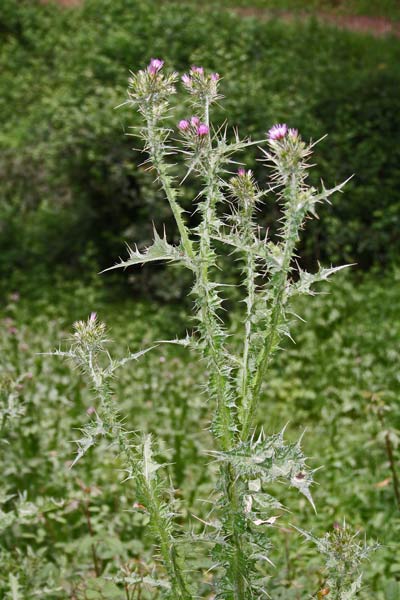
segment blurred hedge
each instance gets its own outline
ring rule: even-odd
[[[318,139],[327,132],[328,136],[317,148],[313,178],[333,185],[355,173],[344,194],[335,199],[333,207],[321,210],[321,220],[313,226],[305,248],[308,262],[319,260],[358,262],[364,268],[393,261],[399,252],[400,188],[400,95],[400,41],[393,39],[378,39],[324,27],[312,21],[305,24],[242,19],[225,11],[199,10],[178,4],[131,0],[87,0],[80,8],[62,9],[25,0],[3,0],[0,9],[0,152],[0,171],[3,182],[0,215],[0,274],[7,275],[12,271],[39,276],[58,268],[80,270],[88,259],[105,268],[123,251],[122,240],[147,242],[151,235],[151,223],[166,223],[171,237],[173,228],[165,202],[139,164],[141,158],[132,149],[136,142],[124,134],[138,120],[130,108],[113,109],[124,100],[129,69],[141,68],[153,56],[162,56],[170,67],[183,72],[192,63],[215,69],[223,75],[222,90],[227,99],[216,118],[238,125],[241,133],[259,137],[277,120],[299,128],[304,136]],[[265,171],[252,153],[246,159],[263,180]],[[267,224],[275,217],[267,206],[264,217]]]

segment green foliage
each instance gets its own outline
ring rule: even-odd
[[[104,302],[98,292],[76,286],[55,296],[53,291],[42,290],[42,297],[34,302],[28,298],[9,301],[2,311],[1,362],[2,381],[31,373],[17,391],[23,412],[2,434],[0,453],[3,466],[1,519],[13,520],[13,525],[3,529],[1,536],[0,594],[7,598],[10,588],[9,572],[18,580],[22,598],[101,597],[120,599],[125,579],[153,577],[148,567],[151,549],[142,527],[148,521],[129,482],[119,483],[127,475],[115,473],[115,454],[107,442],[93,446],[82,461],[68,469],[77,447],[70,441],[82,436],[75,429],[92,419],[85,412],[94,405],[90,388],[77,372],[72,378],[69,365],[36,353],[48,351],[61,330],[68,331],[70,322],[86,316],[86,300],[99,315],[107,314],[112,347],[120,358],[126,347],[150,346],[152,340],[185,335],[185,323],[181,310],[129,302]],[[286,443],[296,442],[304,426],[308,428],[302,443],[312,469],[323,466],[314,476],[313,495],[318,511],[316,516],[303,497],[294,493],[290,501],[291,513],[269,508],[269,498],[262,498],[254,482],[252,511],[266,511],[261,520],[280,515],[274,524],[253,525],[253,529],[267,531],[274,544],[287,543],[288,557],[272,552],[271,582],[274,598],[297,600],[324,587],[325,571],[312,546],[305,546],[291,530],[290,523],[321,537],[335,522],[342,523],[344,516],[364,536],[380,541],[381,547],[366,567],[360,599],[397,600],[400,566],[396,557],[400,527],[381,427],[370,406],[369,393],[379,393],[392,410],[386,414],[386,428],[395,434],[400,430],[399,413],[396,404],[400,392],[398,377],[400,324],[397,303],[400,287],[398,274],[384,278],[370,277],[363,281],[343,279],[330,284],[329,295],[317,295],[310,305],[303,296],[297,309],[307,321],[307,326],[298,322],[292,334],[297,343],[284,342],[287,352],[277,355],[257,413],[260,424],[267,422],[267,432],[278,431],[287,421]],[[203,451],[209,446],[208,419],[202,385],[204,381],[198,360],[182,346],[166,345],[121,369],[114,393],[127,430],[142,430],[164,440],[157,459],[164,463],[181,496],[191,502],[189,512],[208,522],[209,504],[196,500],[209,496],[213,465]],[[97,579],[93,566],[92,543],[94,538],[102,575]],[[88,502],[93,535],[89,535],[85,509]],[[196,546],[195,567],[204,564]],[[113,587],[104,577],[112,577],[120,583]]]
[[[223,64],[224,79],[221,86],[232,121],[258,139],[274,121],[286,120],[302,130],[305,136],[317,138],[322,130],[329,133],[329,143],[320,144],[313,179],[342,180],[355,173],[355,179],[348,185],[347,196],[314,227],[305,248],[306,263],[329,256],[332,261],[356,262],[365,268],[374,262],[386,262],[397,255],[399,160],[397,146],[392,142],[398,135],[399,42],[393,39],[379,40],[310,23],[292,24],[240,18],[224,12],[199,12],[194,8],[126,0],[89,0],[79,8],[70,10],[14,0],[3,0],[0,10],[1,38],[1,172],[3,176],[1,219],[1,273],[15,272],[19,284],[28,270],[43,278],[58,264],[75,270],[81,268],[83,255],[92,259],[99,270],[107,266],[109,255],[118,256],[121,238],[137,241],[140,246],[150,244],[153,218],[157,229],[165,222],[171,235],[175,228],[159,192],[150,186],[151,174],[136,166],[130,139],[120,134],[138,122],[128,118],[127,107],[114,110],[124,93],[128,68],[136,69],[151,53],[164,56],[175,69],[199,62],[210,68]],[[176,284],[157,285],[154,279],[150,284],[161,296],[177,289]],[[262,172],[249,148],[246,162],[262,180]],[[265,222],[272,225],[276,215],[272,208],[264,208]],[[144,290],[144,278],[135,273],[136,289]],[[226,119],[223,110],[216,120]]]

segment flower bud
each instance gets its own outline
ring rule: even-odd
[[[164,61],[159,59],[152,58],[147,68],[148,72],[152,75],[156,75],[162,68],[164,64]]]
[[[192,85],[192,81],[191,77],[188,74],[184,74],[181,78],[182,81],[185,86],[190,88]]]
[[[181,131],[185,131],[189,128],[190,124],[188,120],[184,119],[178,123],[178,127]]]
[[[197,129],[197,134],[200,136],[204,136],[209,134],[209,128],[205,123],[204,125],[203,123],[199,125]]]
[[[268,137],[269,141],[278,141],[284,139],[288,131],[287,125],[285,124],[275,124],[268,132]]]
[[[193,66],[192,65],[190,73],[191,72],[193,74],[203,75],[204,73],[204,69],[203,67]]]

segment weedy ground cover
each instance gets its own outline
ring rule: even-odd
[[[142,531],[145,518],[138,509],[131,511],[136,500],[131,487],[120,483],[112,451],[100,443],[70,470],[75,450],[73,442],[92,407],[91,391],[78,372],[72,377],[68,366],[39,355],[53,345],[56,338],[69,336],[70,322],[85,317],[84,297],[100,318],[107,317],[112,345],[122,355],[126,348],[150,344],[152,340],[185,335],[187,321],[182,309],[139,303],[106,301],[98,291],[79,287],[79,281],[72,289],[62,289],[56,301],[50,290],[43,292],[42,301],[13,297],[2,310],[1,362],[2,420],[12,391],[15,409],[6,428],[3,423],[1,448],[2,477],[1,534],[1,595],[10,598],[13,580],[20,598],[121,598],[121,591],[109,581],[105,590],[104,578],[119,576],[118,560],[125,570],[136,564],[145,565],[150,549]],[[400,324],[396,307],[400,284],[395,274],[387,278],[369,277],[360,282],[346,277],[330,284],[329,292],[297,307],[307,322],[295,328],[296,345],[286,340],[286,352],[277,356],[258,416],[260,424],[269,421],[271,433],[288,421],[287,436],[295,438],[307,427],[303,443],[311,466],[324,466],[316,475],[315,500],[319,509],[316,516],[297,495],[291,501],[292,513],[284,518],[278,534],[287,548],[286,556],[275,557],[274,584],[283,598],[303,598],[302,591],[312,580],[316,590],[324,575],[319,560],[311,547],[305,546],[288,526],[289,522],[318,535],[345,517],[355,528],[383,544],[365,570],[362,597],[394,600],[398,594],[398,573],[397,549],[400,521],[394,499],[382,429],[370,408],[371,393],[379,394],[392,409],[387,415],[387,428],[394,434],[400,427],[396,401],[399,390],[398,372]],[[204,461],[202,450],[208,442],[207,423],[198,362],[184,349],[174,346],[145,356],[139,364],[121,371],[116,394],[127,428],[144,430],[164,439],[164,459],[171,462],[171,474],[186,497],[192,497],[191,511],[201,517],[205,505],[195,502],[195,496],[207,496],[211,482],[202,476]],[[95,544],[99,578],[96,574],[92,550]],[[22,381],[10,389],[19,376]]]
[[[310,467],[302,448],[302,438],[281,421],[285,411],[281,409],[279,427],[274,430],[271,418],[286,379],[274,389],[272,363],[285,338],[291,339],[301,296],[314,296],[314,287],[342,268],[320,268],[314,275],[300,269],[296,261],[300,230],[320,205],[344,186],[318,190],[308,183],[309,158],[315,145],[304,143],[298,131],[279,124],[268,130],[267,139],[254,142],[229,135],[226,125],[212,127],[211,106],[221,98],[218,90],[220,76],[195,66],[182,79],[192,116],[180,120],[174,133],[165,124],[178,75],[164,72],[164,62],[153,58],[147,68],[131,75],[127,104],[137,107],[144,121],[137,134],[144,140],[145,152],[173,213],[180,236],[180,244],[170,245],[165,234],[154,233],[154,243],[142,252],[132,246],[128,257],[113,268],[158,261],[174,262],[189,270],[193,276],[194,324],[184,337],[151,339],[146,348],[110,351],[106,326],[94,310],[88,319],[76,321],[71,341],[53,353],[75,365],[89,383],[93,400],[76,440],[76,455],[69,465],[73,474],[97,451],[103,477],[111,477],[117,463],[134,501],[129,501],[114,479],[112,509],[107,501],[100,515],[93,505],[101,490],[101,481],[94,484],[76,479],[81,492],[67,507],[81,509],[82,519],[76,522],[77,529],[86,529],[85,543],[80,540],[79,552],[86,548],[92,562],[94,591],[84,590],[80,582],[70,582],[72,594],[137,597],[250,599],[265,597],[300,598],[314,595],[346,600],[364,593],[360,563],[369,557],[372,547],[344,518],[326,527],[327,515],[314,516],[315,505],[311,493],[316,467]],[[119,373],[170,348],[197,356],[190,388],[163,395],[167,375],[155,389],[148,385],[160,367],[148,369],[143,405],[156,393],[144,426],[127,427],[130,412],[141,404],[133,402]],[[382,434],[390,476],[375,485],[392,490],[394,528],[398,497],[397,473],[393,455],[397,442],[395,430],[387,428],[385,411],[390,408],[396,384],[365,376],[363,394]],[[44,497],[31,502],[27,491],[16,500],[10,493],[3,503],[14,502],[14,509],[3,513],[5,529],[12,532],[48,512],[57,520],[65,502]],[[3,427],[6,432],[25,415],[25,405],[18,397],[33,374],[29,371],[5,377]],[[189,228],[180,203],[180,180],[170,159],[180,150],[188,168],[181,184],[190,176],[200,183],[194,203],[199,223]],[[260,153],[271,174],[270,185],[263,191],[258,188],[251,171],[236,166],[239,152],[254,145],[264,145]],[[277,233],[272,237],[256,224],[257,207],[269,197],[276,196],[281,213]],[[243,276],[240,285],[225,287],[220,256],[233,255]],[[329,402],[322,402],[320,419],[326,410],[330,445],[340,456],[337,409],[332,418]],[[53,458],[65,446],[67,419],[63,420],[52,437],[56,449],[46,449]],[[62,593],[65,582],[57,577],[57,564],[48,557],[46,568],[55,581],[52,590],[45,585],[43,593]],[[287,514],[301,494],[300,509],[307,517],[307,528]],[[11,573],[8,582],[11,594],[19,595],[19,573]],[[71,476],[60,472],[61,485],[73,491]],[[16,349],[18,329],[8,320],[9,333]],[[378,592],[397,594],[395,579]],[[155,403],[160,410],[156,435],[152,433]],[[61,552],[62,576],[73,579]],[[106,528],[100,544],[97,534],[97,521]],[[355,478],[354,464],[343,476]],[[288,417],[297,417],[297,408],[291,407]],[[355,459],[345,451],[344,464]],[[160,356],[159,363],[168,365],[168,356]],[[26,553],[36,560],[38,555],[26,548]],[[330,386],[337,373],[328,373]],[[98,471],[88,468],[86,479]],[[229,301],[238,307],[228,313]],[[44,543],[43,558],[51,549]],[[298,377],[304,390],[305,376]],[[313,548],[303,549],[306,540]],[[33,436],[33,450],[39,440]],[[345,510],[336,503],[335,511]]]

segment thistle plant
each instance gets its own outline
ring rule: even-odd
[[[336,522],[332,531],[326,533],[322,538],[318,539],[306,532],[301,532],[305,537],[316,545],[320,554],[325,555],[325,565],[327,576],[324,587],[319,590],[317,596],[319,600],[328,597],[333,600],[350,600],[355,597],[361,586],[362,574],[360,567],[363,560],[367,559],[371,552],[376,549],[378,545],[368,545],[366,541],[360,541],[359,532],[355,532],[344,522],[342,527]]]
[[[191,271],[193,282],[194,313],[192,330],[185,340],[155,341],[153,346],[116,361],[108,352],[106,328],[93,313],[86,322],[77,322],[70,350],[55,353],[71,360],[91,381],[96,400],[92,421],[83,429],[75,461],[81,458],[99,436],[107,436],[114,444],[126,470],[126,479],[134,481],[140,506],[148,513],[156,551],[153,576],[137,574],[124,579],[135,586],[151,584],[164,597],[187,600],[200,597],[240,600],[268,597],[273,566],[271,558],[272,530],[284,507],[272,493],[278,483],[296,489],[315,508],[311,493],[314,471],[308,465],[300,441],[290,442],[285,440],[285,429],[268,436],[257,418],[269,367],[285,336],[290,336],[290,323],[295,316],[291,301],[300,294],[314,295],[314,284],[325,280],[344,267],[320,268],[314,275],[302,270],[297,263],[297,246],[306,220],[316,216],[318,205],[328,202],[333,193],[341,191],[344,184],[318,190],[307,182],[314,143],[304,141],[298,131],[283,124],[273,126],[262,140],[241,139],[236,131],[231,136],[226,123],[216,128],[209,118],[214,104],[221,100],[219,75],[194,66],[180,80],[187,97],[188,115],[171,128],[171,96],[177,92],[178,74],[165,72],[163,60],[152,59],[146,69],[131,74],[126,104],[138,110],[144,122],[136,133],[143,141],[146,162],[168,201],[180,237],[178,244],[170,244],[165,233],[154,232],[154,243],[144,250],[128,246],[128,256],[110,269],[124,268],[150,262],[174,262]],[[179,343],[202,358],[206,377],[205,396],[210,412],[210,429],[215,445],[205,450],[219,466],[212,496],[212,509],[199,532],[190,527],[178,528],[176,496],[157,457],[157,442],[139,432],[127,432],[113,397],[113,382],[119,368],[163,343]],[[223,256],[233,256],[240,267],[239,281],[241,330],[232,335],[226,301],[230,292],[220,275]],[[241,151],[256,145],[271,176],[267,189],[260,190],[251,170],[247,170],[237,161]],[[257,224],[257,214],[263,203],[275,197],[281,212],[276,234],[270,235]],[[203,546],[212,580],[205,581],[205,573],[193,573],[184,545],[189,541]],[[196,181],[198,192],[193,205],[197,220],[192,226],[181,203],[182,187],[188,177]],[[330,537],[318,545],[319,550],[331,555]],[[173,162],[180,155],[179,165]]]

